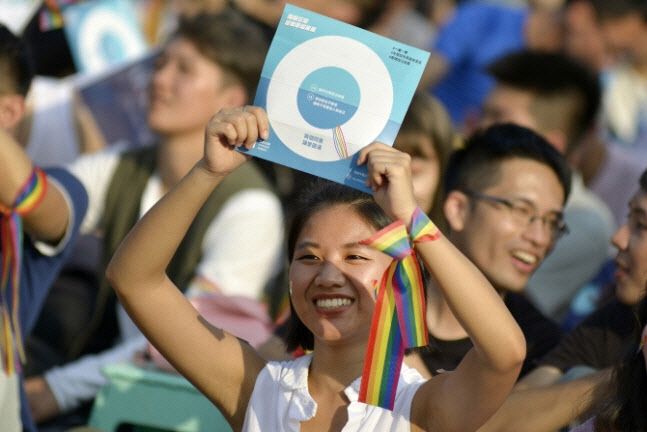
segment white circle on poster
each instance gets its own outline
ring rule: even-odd
[[[320,36],[301,43],[288,52],[275,68],[267,90],[267,111],[273,131],[288,148],[303,157],[317,161],[334,161],[350,157],[377,137],[382,131],[389,120],[393,104],[393,87],[389,71],[376,53],[366,45],[356,40],[341,36]]]

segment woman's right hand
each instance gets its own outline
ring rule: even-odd
[[[205,136],[204,156],[202,162],[205,169],[219,176],[225,176],[232,172],[246,161],[250,156],[236,150],[235,147],[252,149],[259,138],[266,140],[269,136],[269,121],[263,108],[255,106],[247,106],[243,107],[223,109],[213,116],[206,127]]]
[[[402,220],[408,224],[417,205],[413,190],[411,168],[411,157],[407,154],[382,143],[374,142],[360,150],[358,157],[358,165],[366,164],[368,171],[367,184],[373,191],[374,199],[383,210],[394,220]]]

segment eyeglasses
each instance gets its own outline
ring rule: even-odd
[[[518,225],[526,227],[531,225],[536,220],[540,220],[544,230],[547,230],[553,242],[569,232],[568,228],[561,215],[562,214],[551,214],[544,216],[537,215],[531,205],[520,203],[516,203],[503,198],[492,196],[478,191],[470,190],[464,190],[463,192],[476,199],[480,199],[495,203],[501,204],[508,209],[511,216]]]

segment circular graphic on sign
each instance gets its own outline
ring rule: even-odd
[[[324,67],[313,72],[306,77],[299,89],[297,99],[297,106],[302,117],[311,125],[322,129],[331,129],[343,125],[356,113],[360,98],[360,91],[359,86],[353,76],[343,69],[336,67]],[[344,88],[344,94],[337,93],[334,89]]]
[[[85,71],[99,71],[111,64],[135,57],[142,52],[142,41],[140,36],[128,21],[116,13],[101,7],[87,12],[81,22],[78,32],[79,53],[82,54],[81,62]]]
[[[393,103],[393,87],[389,71],[376,53],[367,46],[356,40],[341,36],[323,36],[311,39],[296,46],[283,57],[274,70],[267,91],[267,110],[273,131],[288,148],[303,157],[317,161],[333,161],[348,158],[375,139],[382,131],[389,120]]]

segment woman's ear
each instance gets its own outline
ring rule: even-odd
[[[470,206],[469,198],[465,193],[457,190],[454,190],[449,193],[445,199],[443,207],[443,211],[451,231],[459,232],[463,230],[465,226],[469,211],[469,204]]]
[[[18,94],[7,94],[0,97],[0,128],[1,128],[12,133],[24,116],[26,107],[25,97]]]

